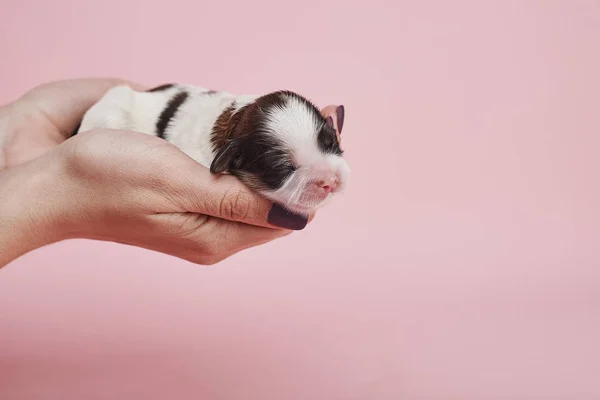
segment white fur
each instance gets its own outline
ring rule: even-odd
[[[154,92],[137,92],[126,86],[120,86],[110,89],[101,100],[88,110],[83,119],[79,132],[102,128],[131,130],[156,136],[156,122],[172,97],[182,88],[190,95],[181,106],[165,131],[167,140],[205,167],[209,168],[215,156],[210,145],[211,130],[219,115],[235,101],[236,110],[260,97],[256,95],[237,95],[226,92],[217,92],[207,96],[207,89],[191,85],[177,85],[166,90]],[[276,109],[267,116],[269,131],[293,149],[295,162],[300,167],[278,191],[261,193],[274,201],[282,203],[292,210],[300,212],[309,212],[323,205],[326,199],[313,195],[309,185],[324,176],[334,174],[339,175],[340,189],[345,188],[349,175],[349,169],[344,159],[335,155],[325,155],[318,149],[317,138],[321,122],[312,116],[304,104],[292,97],[288,97],[287,104],[281,108]]]
[[[84,117],[80,128],[80,132],[101,128],[131,130],[156,136],[156,122],[169,101],[178,90],[185,89],[190,95],[180,107],[178,111],[167,128],[165,134],[169,141],[205,167],[209,168],[214,156],[210,144],[210,132],[219,115],[236,100],[236,96],[226,92],[219,92],[206,96],[207,89],[188,85],[178,85],[166,90],[154,92],[137,92],[126,86],[118,86],[109,90],[100,101],[90,108]]]

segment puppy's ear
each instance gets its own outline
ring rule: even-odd
[[[238,161],[240,144],[238,140],[234,139],[220,149],[217,153],[210,167],[210,171],[212,174],[225,173],[230,171],[230,169],[234,166],[234,162]]]
[[[341,141],[341,135],[344,122],[345,112],[345,107],[342,105],[329,105],[321,110],[322,115],[326,118],[327,122],[335,128],[338,137],[338,141]]]

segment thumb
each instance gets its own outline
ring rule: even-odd
[[[32,89],[23,96],[20,101],[42,112],[65,138],[69,137],[74,129],[81,120],[85,112],[105,94],[112,87],[125,84],[139,90],[145,90],[144,85],[116,78],[90,78],[88,79],[76,79],[47,82]]]
[[[206,168],[198,166],[203,169],[203,173],[194,173],[194,181],[189,183],[186,193],[186,209],[191,212],[199,213],[230,221],[271,228],[280,228],[288,230],[303,230],[311,218],[307,215],[303,215],[290,212],[280,205],[275,204],[253,192],[234,177],[229,175],[213,175]]]

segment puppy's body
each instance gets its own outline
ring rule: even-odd
[[[89,109],[76,133],[101,128],[130,130],[160,137],[170,142],[213,173],[231,173],[255,191],[295,212],[310,212],[321,206],[335,193],[344,188],[350,172],[339,147],[339,135],[331,118],[327,119],[312,103],[296,93],[283,91],[262,95],[238,95],[223,91],[214,91],[191,85],[180,84],[160,86],[145,92],[135,91],[127,86],[117,86],[108,91],[101,100]],[[334,114],[339,117],[339,107]]]
[[[242,98],[226,92],[215,92],[202,88],[189,85],[169,85],[153,91],[137,92],[126,86],[119,86],[109,90],[101,100],[88,110],[82,121],[79,132],[101,128],[130,130],[160,137],[172,143],[205,167],[209,168],[215,156],[210,142],[212,129],[221,114],[235,103],[236,110],[259,96],[248,96]]]

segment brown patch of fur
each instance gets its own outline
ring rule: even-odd
[[[222,112],[215,122],[212,131],[211,140],[211,144],[214,150],[217,151],[221,149],[231,140],[243,136],[244,129],[238,129],[243,118],[242,118],[250,106],[248,105],[243,107],[236,112],[235,111],[235,102]]]

